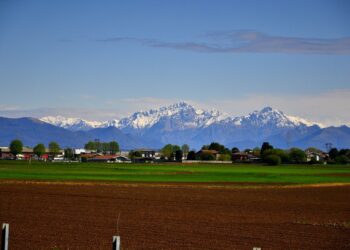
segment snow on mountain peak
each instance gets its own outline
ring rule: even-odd
[[[162,120],[167,119],[177,120],[180,125],[182,122],[181,128],[187,128],[196,127],[207,126],[216,121],[220,120],[222,115],[217,111],[207,111],[200,109],[196,109],[191,105],[185,102],[181,102],[170,105],[162,107],[158,109],[152,109],[148,111],[138,112],[135,113],[129,117],[120,120],[120,127],[123,128],[130,127],[128,128],[140,129],[152,127],[153,125]]]
[[[300,126],[309,126],[316,125],[320,126],[321,125],[311,122],[304,119],[293,116],[286,115],[281,111],[268,106],[269,107],[265,107],[259,111],[255,111],[246,116],[237,117],[233,119],[233,123],[238,126],[248,124],[255,126],[275,126],[279,128],[286,127],[291,127],[289,128]]]
[[[203,128],[218,123],[225,123],[232,124],[236,126],[249,126],[262,127],[266,126],[278,128],[291,128],[301,126],[308,126],[317,125],[322,127],[322,125],[310,122],[304,119],[293,116],[286,115],[282,111],[269,107],[265,107],[259,111],[255,111],[246,116],[234,117],[230,117],[226,114],[221,113],[214,109],[209,111],[202,109],[197,109],[187,103],[182,101],[171,105],[145,111],[136,112],[129,116],[119,120],[112,120],[103,122],[93,121],[89,121],[78,118],[66,118],[62,116],[49,116],[41,118],[40,120],[47,123],[74,131],[83,130],[89,130],[95,128],[115,127],[127,130],[140,130],[150,128],[156,124],[161,123],[169,129],[174,129]]]
[[[40,118],[41,121],[60,127],[68,129],[75,131],[82,130],[90,130],[90,129],[99,127],[104,123],[95,121],[89,121],[79,118],[68,118],[61,116],[48,116]]]

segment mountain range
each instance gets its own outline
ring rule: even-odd
[[[25,145],[32,146],[40,142],[47,144],[51,141],[56,141],[63,147],[82,147],[89,140],[98,139],[102,141],[109,141],[114,140],[118,141],[122,149],[132,149],[142,147],[147,147],[157,149],[168,143],[181,145],[187,143],[192,148],[198,149],[203,145],[215,141],[230,147],[236,146],[242,149],[260,146],[264,141],[268,141],[276,147],[283,148],[295,147],[306,148],[312,146],[325,150],[325,143],[331,143],[335,147],[341,148],[350,147],[350,128],[346,126],[334,127],[324,127],[320,124],[314,123],[298,117],[286,115],[282,111],[268,107],[253,112],[245,116],[231,117],[216,110],[209,110],[198,109],[185,102],[181,102],[169,106],[135,113],[125,118],[101,122],[84,120],[79,118],[67,118],[60,116],[49,116],[38,119],[32,118],[0,118],[0,146],[9,144],[12,139],[17,138],[22,140]]]

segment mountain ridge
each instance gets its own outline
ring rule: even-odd
[[[26,145],[33,145],[37,143],[56,141],[64,146],[81,147],[89,140],[109,141],[114,140],[118,141],[123,149],[132,149],[143,147],[158,149],[169,143],[181,145],[186,143],[197,150],[203,145],[216,141],[229,147],[235,146],[242,149],[260,146],[264,141],[268,141],[276,147],[283,148],[298,147],[305,148],[311,146],[324,148],[326,143],[331,143],[336,147],[350,147],[350,128],[346,126],[325,128],[317,124],[298,117],[286,115],[282,111],[268,107],[254,111],[245,116],[231,117],[216,110],[209,111],[195,108],[187,103],[181,102],[165,107],[137,112],[125,118],[102,122],[93,122],[77,118],[49,117],[40,119],[30,118],[21,118],[14,120],[7,118],[0,119],[0,144],[8,145],[9,141],[16,138],[23,139]]]
[[[184,115],[182,114],[192,115],[192,117],[181,117],[185,128],[194,127],[200,127],[209,126],[212,124],[222,122],[220,121],[232,122],[236,125],[240,125],[240,123],[250,117],[268,113],[270,114],[276,114],[283,119],[285,124],[280,124],[281,126],[286,125],[292,126],[293,125],[299,125],[303,124],[309,126],[316,125],[323,127],[322,125],[315,122],[311,122],[299,117],[286,115],[281,111],[269,107],[265,107],[259,111],[256,110],[245,116],[241,116],[231,117],[224,113],[222,113],[217,110],[210,110],[198,109],[185,102],[180,102],[167,106],[161,107],[158,109],[151,109],[147,111],[138,111],[127,117],[102,122],[85,120],[80,118],[66,118],[62,116],[48,116],[40,118],[39,119],[50,124],[75,131],[82,130],[84,131],[95,128],[101,128],[110,126],[114,126],[121,129],[143,129],[151,127],[165,117],[173,117],[177,115]],[[188,119],[186,124],[186,118],[192,118],[190,121]]]

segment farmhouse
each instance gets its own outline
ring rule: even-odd
[[[147,149],[144,148],[140,149],[134,150],[140,152],[141,156],[141,157],[146,158],[154,158],[156,157],[156,153],[155,150]]]
[[[117,158],[117,155],[106,155],[94,153],[88,153],[86,154],[81,154],[81,161],[84,162],[116,162]]]
[[[260,160],[260,158],[254,155],[244,152],[237,152],[232,154],[232,161],[237,162],[256,162]]]

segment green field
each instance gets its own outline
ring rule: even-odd
[[[5,180],[38,180],[61,181],[102,181],[153,182],[226,182],[241,183],[246,182],[253,183],[282,184],[304,184],[327,183],[350,183],[350,166],[333,165],[327,166],[318,166],[284,165],[275,167],[260,165],[252,165],[234,164],[230,165],[210,164],[124,164],[86,163],[55,163],[33,162],[30,164],[25,161],[0,161],[0,179]]]

